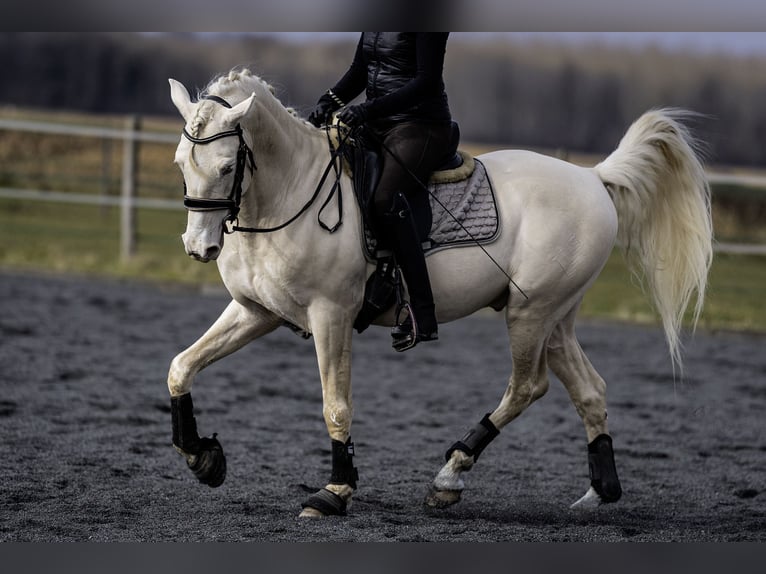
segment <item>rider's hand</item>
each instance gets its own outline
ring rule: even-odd
[[[332,113],[340,107],[331,97],[329,94],[324,94],[318,101],[316,106],[309,114],[307,120],[316,127],[321,127],[322,125],[326,125]]]
[[[339,120],[351,128],[354,128],[364,124],[367,118],[367,107],[364,103],[362,104],[348,105],[339,115]]]

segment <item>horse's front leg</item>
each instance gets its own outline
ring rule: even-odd
[[[248,306],[232,301],[208,331],[191,346],[173,359],[170,366],[167,383],[171,398],[172,442],[177,451],[184,456],[190,469],[201,482],[212,487],[220,486],[225,479],[226,463],[222,448],[215,434],[211,437],[199,437],[190,393],[195,375],[209,365],[241,348],[251,341],[273,330],[282,323],[279,318],[257,305]]]
[[[351,384],[351,350],[353,315],[349,314],[347,308],[325,304],[309,308],[309,317],[314,338],[321,378],[323,402],[323,415],[331,441],[332,455],[332,472],[329,483],[302,503],[301,517],[319,517],[329,515],[344,515],[356,485],[357,471],[353,464],[353,443],[349,440],[352,417]]]

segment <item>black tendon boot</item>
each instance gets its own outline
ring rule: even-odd
[[[405,196],[401,193],[397,193],[393,201],[392,210],[380,217],[397,263],[401,269],[408,290],[412,315],[392,329],[393,347],[398,351],[404,351],[423,341],[433,341],[438,339],[438,329],[432,292],[424,255],[414,220]]]

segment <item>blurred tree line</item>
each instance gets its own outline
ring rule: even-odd
[[[664,51],[652,47],[641,50],[609,48],[593,44],[576,48],[541,41],[520,43],[495,37],[489,42],[453,37],[448,45],[445,75],[452,111],[466,141],[504,144],[510,147],[556,148],[577,152],[602,153],[612,151],[629,124],[648,108],[664,106],[684,107],[705,115],[696,121],[695,131],[706,143],[711,163],[766,165],[766,58],[708,55]],[[304,113],[345,71],[353,56],[354,42],[346,40],[298,43],[267,36],[174,34],[135,34],[3,33],[0,37],[0,58],[5,72],[0,87],[0,104],[116,114],[176,115],[170,101],[167,77],[177,78],[193,90],[201,89],[217,74],[244,65],[274,85],[282,102]]]

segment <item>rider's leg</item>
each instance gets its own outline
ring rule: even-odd
[[[437,336],[437,323],[435,315],[433,296],[421,243],[430,230],[430,216],[422,229],[418,229],[410,208],[412,201],[427,199],[425,186],[431,174],[444,154],[445,147],[449,142],[450,126],[404,123],[393,128],[384,134],[382,174],[374,197],[375,211],[378,219],[381,243],[393,250],[406,282],[418,329],[419,336],[413,340],[414,333],[409,327],[401,328],[395,327],[392,333],[395,348],[409,348],[421,340],[435,340]]]
[[[434,301],[424,254],[408,202],[402,193],[398,193],[394,199],[391,210],[380,217],[390,236],[390,244],[396,260],[400,267],[406,283],[412,310],[418,329],[414,336],[410,325],[406,326],[396,326],[392,332],[395,339],[404,339],[415,336],[416,340],[407,342],[411,345],[421,341],[429,341],[438,339],[438,326],[436,318]],[[402,347],[406,346],[403,342]]]

